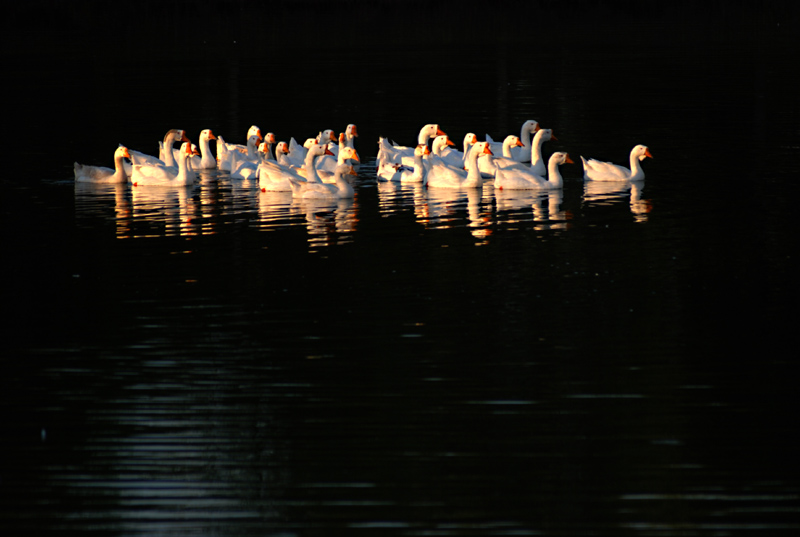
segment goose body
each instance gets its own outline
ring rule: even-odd
[[[477,162],[479,170],[482,176],[486,178],[493,177],[498,166],[525,166],[513,158],[512,153],[512,148],[521,147],[524,145],[517,135],[509,135],[504,140],[502,146],[502,152],[501,156],[490,156],[488,155],[480,157]]]
[[[260,129],[257,125],[253,125],[248,129],[246,137],[247,145],[235,144],[227,143],[222,136],[216,136],[217,146],[217,152],[216,156],[218,170],[231,172],[231,152],[236,151],[250,155],[252,161],[258,144],[263,137]],[[253,136],[257,136],[259,141],[250,148],[250,141]]]
[[[403,155],[413,159],[414,151],[416,146],[410,147],[390,144],[386,138],[379,138],[379,148],[378,159],[385,158],[387,163],[401,164]],[[438,136],[447,135],[440,129],[438,124],[427,124],[420,129],[416,145],[427,145],[430,139]]]
[[[344,175],[357,175],[350,164],[341,164],[336,167],[334,174],[335,184],[325,183],[303,182],[290,178],[289,181],[292,189],[293,197],[307,199],[346,199],[354,197],[354,190],[351,184],[345,179]]]
[[[477,163],[478,157],[482,155],[492,155],[488,142],[478,142],[472,146],[468,156],[468,171],[458,170],[440,163],[434,162],[427,172],[427,179],[426,183],[429,188],[447,188],[454,189],[463,188],[482,187],[483,181]]]
[[[563,179],[559,170],[560,165],[566,163],[573,163],[568,154],[561,152],[556,152],[550,158],[548,162],[548,173],[547,177],[541,176],[536,174],[528,167],[517,167],[497,168],[494,183],[495,188],[501,190],[522,190],[545,189],[559,189],[563,187]]]
[[[354,148],[348,146],[344,146],[339,151],[338,157],[334,161],[332,156],[328,155],[324,155],[318,158],[315,166],[317,169],[317,173],[324,182],[335,182],[336,178],[336,170],[339,166],[347,164],[353,167],[350,163],[351,161],[360,162],[357,154]],[[321,167],[320,161],[324,159],[329,163]],[[332,171],[329,162],[333,161],[335,164],[332,168]]]
[[[133,150],[129,150],[131,163],[124,163],[126,175],[131,178],[133,171],[133,165],[138,164],[162,165],[178,167],[174,152],[172,152],[172,147],[175,142],[189,142],[184,130],[180,129],[171,129],[165,135],[162,141],[158,141],[159,149],[159,156],[157,157]],[[164,147],[169,147],[171,151],[165,152]]]
[[[643,145],[637,145],[631,150],[630,157],[630,168],[628,168],[608,162],[603,162],[592,159],[586,159],[581,157],[583,163],[585,180],[600,181],[630,181],[643,180],[645,175],[640,163],[646,157],[653,158],[648,147]]]
[[[306,182],[323,183],[315,167],[315,160],[320,156],[331,153],[325,145],[315,144],[309,149],[302,169],[277,163],[276,161],[263,160],[258,168],[259,187],[264,191],[291,191],[291,179],[300,182]]]
[[[114,157],[115,168],[113,169],[107,167],[88,165],[84,165],[74,162],[74,176],[76,182],[94,183],[103,184],[118,184],[127,182],[128,178],[123,165],[124,158],[131,158],[127,148],[121,145],[115,150]]]
[[[181,152],[179,157],[177,166],[156,165],[142,164],[135,164],[133,168],[133,173],[131,177],[131,183],[135,186],[183,186],[193,184],[196,178],[194,171],[188,169],[188,159],[192,155],[191,144],[185,141],[181,147]]]
[[[533,134],[539,130],[539,123],[534,120],[527,120],[521,125],[519,138],[523,145],[512,149],[511,154],[513,159],[519,162],[530,162],[531,150],[531,142]],[[491,137],[487,134],[486,139],[490,144],[490,148],[494,154],[499,154],[502,150],[502,143],[493,141]]]

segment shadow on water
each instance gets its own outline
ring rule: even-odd
[[[0,526],[5,534],[472,535],[793,535],[799,528],[792,357],[787,351],[794,288],[787,189],[797,177],[796,9],[787,4],[666,3],[598,2],[513,4],[502,9],[471,1],[457,7],[385,1],[339,3],[291,2],[279,8],[235,2],[145,3],[139,7],[31,2],[11,8],[3,21],[3,62],[16,81],[10,101],[24,106],[28,118],[2,133],[16,161],[2,174],[6,345],[0,382]],[[238,143],[253,122],[283,138],[302,139],[356,122],[363,161],[353,200],[312,204],[208,171],[190,188],[162,189],[73,185],[72,161],[108,165],[118,143],[152,154],[166,129],[180,126],[192,136],[207,127]],[[457,142],[468,132],[500,139],[532,117],[558,134],[544,149],[623,163],[635,143],[649,144],[645,181],[613,186],[583,183],[579,166],[565,167],[563,192],[512,192],[493,189],[450,192],[374,180],[378,135],[412,144],[421,125],[434,120]]]

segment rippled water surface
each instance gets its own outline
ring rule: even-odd
[[[121,23],[122,42],[98,48],[89,38],[53,33],[38,46],[20,30],[11,35],[30,49],[3,53],[19,84],[18,102],[30,103],[30,118],[2,177],[5,344],[0,380],[0,525],[3,535],[642,535],[795,535],[800,529],[793,351],[795,252],[789,205],[800,168],[794,20],[789,9],[755,18],[735,10],[707,29],[642,21],[651,15],[684,19],[668,10],[625,15],[639,24],[634,39],[607,38],[575,11],[545,11],[564,31],[545,25],[541,41],[502,31],[499,17],[436,18],[379,29],[366,24],[376,9],[364,7],[347,19],[364,29],[348,36],[309,9],[293,8],[314,24],[284,28],[289,12],[269,22],[276,43],[319,34],[319,47],[302,42],[280,54],[244,31],[265,20],[201,5],[185,31],[166,20],[144,35]],[[310,203],[208,170],[190,188],[74,185],[72,161],[108,165],[118,143],[152,154],[168,128],[185,128],[191,138],[207,127],[237,143],[250,125],[301,141],[325,128],[341,129],[356,122],[362,163],[352,200]],[[650,146],[645,182],[621,185],[583,184],[580,165],[563,165],[564,189],[552,192],[514,192],[483,188],[452,192],[375,180],[378,135],[410,145],[422,124],[436,122],[458,143],[468,131],[500,139],[534,118],[558,135],[544,149],[623,162],[636,142]],[[619,24],[611,2],[592,15]],[[201,33],[203,14],[214,15],[216,34]],[[70,23],[93,16],[76,7]],[[402,5],[381,4],[395,15]]]

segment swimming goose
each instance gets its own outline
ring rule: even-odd
[[[477,163],[478,157],[482,155],[492,155],[488,142],[476,142],[470,151],[468,157],[468,171],[464,171],[458,170],[440,163],[434,162],[427,172],[427,186],[430,188],[449,188],[454,189],[459,188],[482,187],[483,181]]]
[[[177,166],[173,166],[142,164],[135,164],[133,168],[133,173],[131,179],[132,186],[183,186],[193,184],[196,178],[194,171],[188,169],[187,160],[192,154],[191,145],[188,141],[182,144]]]
[[[134,164],[141,164],[162,165],[177,167],[177,163],[174,156],[174,152],[165,153],[164,148],[167,147],[172,148],[175,142],[189,142],[184,130],[180,129],[171,129],[165,135],[163,141],[158,141],[159,149],[159,157],[150,155],[134,150],[129,150],[131,163],[124,162],[123,165],[127,176],[131,177]]]
[[[324,155],[318,158],[315,164],[318,174],[324,182],[335,182],[335,171],[337,167],[346,164],[351,166],[350,161],[359,162],[359,158],[354,148],[345,146],[339,150],[338,157],[334,160],[332,156],[328,155]],[[319,163],[324,159],[325,163]],[[329,164],[333,162],[333,167]]]
[[[128,149],[121,145],[115,150],[114,157],[115,168],[111,169],[106,167],[80,164],[76,162],[74,164],[74,176],[76,182],[101,183],[105,184],[122,183],[126,183],[128,179],[123,166],[124,158],[131,158]]]
[[[603,162],[592,159],[587,160],[581,156],[584,169],[584,178],[587,180],[600,181],[630,181],[643,180],[645,175],[640,163],[644,158],[648,157],[653,158],[647,146],[641,145],[637,145],[632,150],[630,154],[630,169],[608,162]]]
[[[386,162],[391,162],[396,164],[400,164],[403,155],[413,158],[414,151],[416,146],[411,147],[389,144],[385,137],[378,140],[380,144],[378,158],[380,161],[381,153],[385,153]],[[417,145],[427,145],[429,140],[437,136],[446,135],[440,128],[438,124],[426,124],[420,130],[418,136]]]
[[[252,153],[248,146],[244,145],[227,143],[222,136],[217,136],[217,154],[216,154],[218,169],[222,171],[230,171],[230,151],[246,152],[251,155],[255,153],[257,145],[253,146]],[[253,124],[248,130],[245,140],[249,141],[253,135],[258,136],[259,140],[263,138],[259,127]]]
[[[315,160],[319,157],[326,154],[331,154],[326,145],[315,144],[309,149],[302,170],[292,166],[286,166],[273,161],[266,160],[262,161],[258,168],[259,185],[262,191],[291,191],[290,178],[299,181],[323,183],[315,167]]]
[[[529,162],[531,155],[531,144],[532,134],[539,130],[539,125],[537,121],[533,120],[527,120],[521,125],[519,138],[523,145],[512,149],[512,158],[520,162]],[[495,155],[501,151],[501,143],[493,141],[488,134],[485,139],[490,142],[490,147]]]
[[[560,189],[563,185],[563,179],[559,170],[559,165],[566,163],[573,163],[568,154],[563,152],[556,152],[550,158],[548,164],[548,174],[547,178],[537,175],[528,167],[519,168],[515,167],[497,168],[495,178],[494,185],[496,189],[503,190]]]
[[[354,197],[354,190],[351,184],[345,179],[344,175],[357,175],[350,164],[341,164],[336,167],[334,174],[335,184],[307,182],[299,181],[294,178],[289,178],[290,184],[294,198],[315,199],[345,199]]]
[[[478,159],[478,167],[481,174],[484,178],[494,177],[497,166],[524,166],[512,157],[512,148],[524,146],[518,136],[514,135],[508,135],[504,140],[502,146],[502,156],[483,156]]]

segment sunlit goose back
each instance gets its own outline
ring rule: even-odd
[[[643,145],[637,145],[631,150],[630,157],[630,168],[628,168],[608,162],[603,162],[592,159],[586,159],[581,157],[584,169],[584,178],[587,180],[600,181],[630,181],[643,180],[645,176],[644,171],[640,163],[643,160],[648,157],[653,158],[648,147]]]
[[[124,158],[131,158],[127,148],[121,145],[114,151],[114,160],[115,168],[113,169],[106,167],[80,164],[76,162],[74,164],[74,176],[76,182],[112,184],[126,183],[128,180],[123,165]]]
[[[530,167],[497,167],[494,183],[495,188],[501,190],[508,190],[559,189],[563,187],[563,178],[560,173],[559,166],[566,163],[573,163],[568,154],[563,152],[556,152],[549,158],[546,177],[534,173]]]

